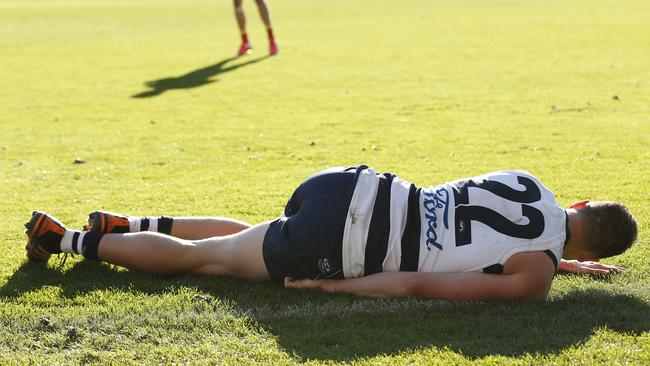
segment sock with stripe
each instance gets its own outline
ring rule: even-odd
[[[169,235],[171,233],[171,229],[173,221],[172,217],[165,216],[153,217],[138,217],[128,216],[129,224],[129,232],[133,233],[135,232],[150,231],[157,232]]]
[[[60,245],[62,253],[80,254],[89,259],[98,259],[97,255],[99,243],[104,234],[98,231],[84,231],[66,230],[61,240]]]

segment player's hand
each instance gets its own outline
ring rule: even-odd
[[[578,274],[585,274],[608,275],[621,272],[625,270],[623,267],[620,267],[611,265],[601,264],[597,262],[589,261],[565,260],[560,260],[559,271],[564,272]]]

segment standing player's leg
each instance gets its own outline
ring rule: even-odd
[[[234,0],[235,15],[238,25],[242,41],[241,45],[238,51],[238,56],[242,56],[246,54],[250,53],[252,48],[248,39],[246,31],[246,20],[245,15],[242,4],[243,0]]]
[[[274,38],[270,17],[270,13],[269,8],[265,0],[256,0],[260,15],[266,27],[269,41],[269,51],[270,55],[274,55],[278,53],[278,48]]]

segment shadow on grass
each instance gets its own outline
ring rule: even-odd
[[[29,262],[23,263],[0,289],[0,298],[16,298],[27,292],[35,291],[48,286],[55,286],[60,289],[59,296],[66,298],[74,298],[98,290],[111,289],[153,295],[176,292],[180,287],[195,288],[199,291],[230,299],[229,294],[234,292],[233,302],[254,302],[256,295],[247,292],[248,288],[253,292],[257,286],[257,291],[268,288],[269,294],[283,288],[278,284],[260,283],[228,278],[186,275],[182,276],[163,276],[121,269],[104,263],[90,260],[81,260],[74,263],[72,267],[66,266],[65,272],[52,266],[48,266],[43,263]],[[244,288],[239,292],[239,286]]]
[[[157,96],[168,90],[175,89],[185,89],[199,87],[216,81],[211,78],[237,69],[249,65],[257,63],[269,57],[269,55],[234,64],[231,63],[239,58],[237,57],[227,58],[215,64],[192,71],[180,76],[159,79],[146,82],[145,85],[151,89],[131,96],[133,98],[147,98]]]
[[[383,300],[282,289],[280,284],[258,283],[240,280],[202,276],[182,276],[169,278],[129,271],[116,270],[109,266],[91,261],[80,261],[64,272],[41,265],[25,262],[0,289],[0,298],[10,298],[51,285],[59,287],[61,296],[71,298],[97,290],[108,289],[148,294],[173,293],[181,287],[196,288],[198,292],[225,300],[277,338],[281,348],[304,359],[348,361],[385,354],[392,355],[433,347],[450,349],[471,358],[483,357],[492,355],[519,356],[526,354],[558,354],[566,348],[585,342],[600,328],[637,335],[650,330],[650,306],[639,299],[629,295],[613,294],[601,290],[576,291],[554,301],[533,303],[457,303],[410,300]]]

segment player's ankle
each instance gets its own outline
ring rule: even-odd
[[[97,231],[88,231],[66,230],[60,242],[60,248],[62,253],[77,254],[83,255],[85,257],[91,259],[98,259],[97,255],[99,243],[104,234],[104,233]]]

